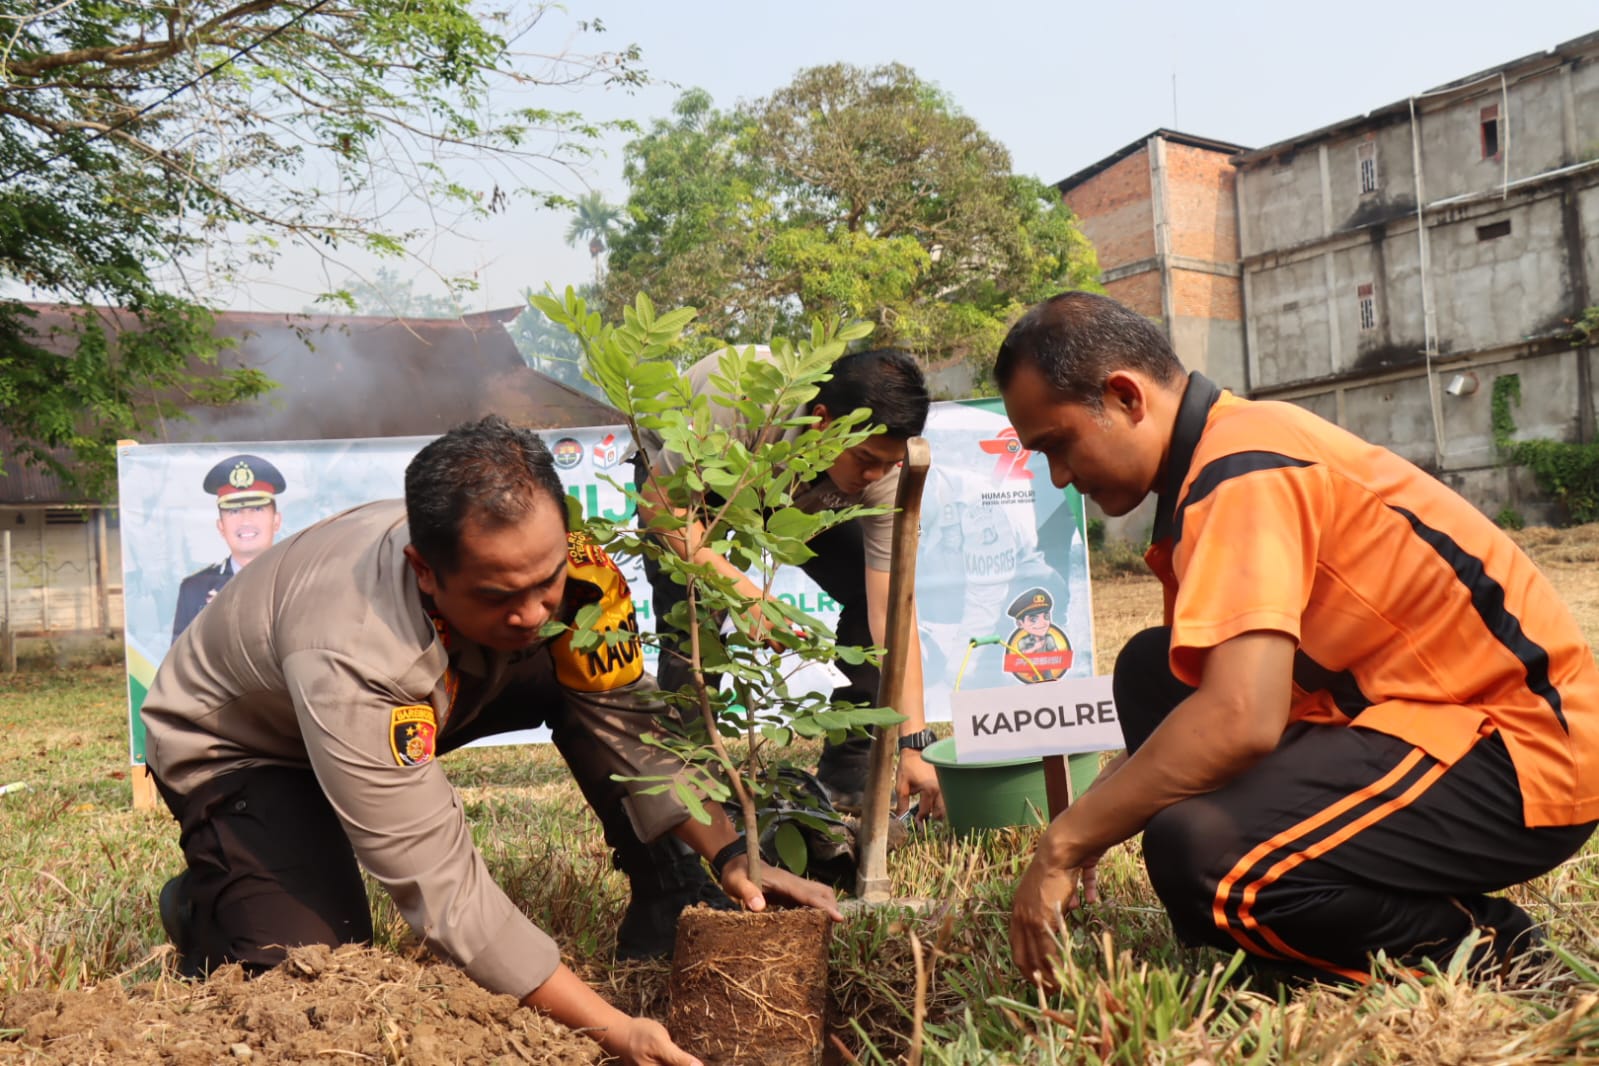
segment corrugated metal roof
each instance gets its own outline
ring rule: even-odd
[[[520,308],[448,320],[230,312],[218,313],[216,333],[238,342],[218,359],[219,368],[254,367],[275,380],[279,386],[260,398],[226,407],[189,407],[190,420],[169,421],[142,438],[141,443],[304,440],[439,434],[459,423],[497,412],[516,424],[542,429],[619,423],[617,411],[526,366],[502,324]],[[0,437],[0,453],[7,476],[0,478],[0,504],[78,502],[53,475],[20,462],[9,437]],[[40,332],[72,325],[69,309],[51,305],[33,305],[40,314],[34,325]],[[114,323],[115,312],[101,309],[102,316]]]
[[[23,504],[61,505],[98,503],[77,490],[67,490],[51,470],[25,460],[17,448],[15,439],[5,427],[0,427],[0,460],[3,464],[3,472],[0,476],[0,506],[13,506]],[[58,459],[66,461],[71,458],[60,449],[50,452]]]

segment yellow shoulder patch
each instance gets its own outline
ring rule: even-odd
[[[389,733],[391,750],[398,766],[412,766],[430,762],[435,756],[437,735],[437,721],[434,708],[427,704],[397,706],[391,710]]]
[[[611,566],[614,570],[614,565],[605,551],[588,532],[580,530],[574,530],[567,533],[567,546],[569,561],[573,566]]]
[[[604,644],[583,653],[573,649],[573,632],[563,633],[550,648],[560,684],[577,691],[598,692],[624,687],[638,680],[643,675],[643,659],[635,610],[627,580],[602,547],[584,532],[568,533],[568,595],[575,603],[599,603],[602,610],[594,628],[603,634],[627,634],[622,638],[613,636]]]

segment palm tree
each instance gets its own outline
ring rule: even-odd
[[[601,282],[600,256],[606,249],[605,239],[621,220],[624,210],[619,206],[606,203],[599,191],[589,191],[579,198],[565,238],[569,246],[576,246],[583,238],[588,238],[588,247],[594,262],[596,286]]]

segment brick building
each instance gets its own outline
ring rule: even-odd
[[[1159,129],[1056,184],[1098,252],[1103,286],[1110,296],[1163,323],[1176,351],[1187,367],[1201,370],[1228,388],[1246,389],[1243,314],[1232,158],[1244,147],[1165,129]]]

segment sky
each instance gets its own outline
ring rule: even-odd
[[[1162,126],[1253,148],[1271,144],[1599,30],[1599,5],[1590,0],[1524,0],[1520,4],[1395,0],[1385,5],[1246,1],[1229,3],[1123,0],[1100,3],[987,0],[978,3],[817,0],[798,6],[716,0],[568,0],[567,11],[548,14],[526,45],[541,51],[636,45],[655,84],[629,93],[592,87],[551,93],[545,105],[577,109],[593,119],[632,119],[642,126],[666,114],[683,88],[703,87],[721,108],[769,94],[805,67],[840,61],[866,66],[898,61],[935,83],[1011,153],[1014,169],[1054,183]],[[593,278],[589,253],[564,243],[569,213],[519,206],[429,242],[423,255],[441,274],[473,273],[480,289],[469,299],[474,310],[515,305],[524,289],[560,288]],[[592,187],[616,203],[628,195],[621,171],[626,135],[615,135],[585,173],[528,172],[527,182],[575,196]],[[236,308],[296,311],[310,302],[303,279],[322,273],[291,256],[234,298]],[[599,18],[607,30],[597,37],[578,34],[576,20]],[[393,267],[417,274],[418,292],[438,287],[417,264]]]

